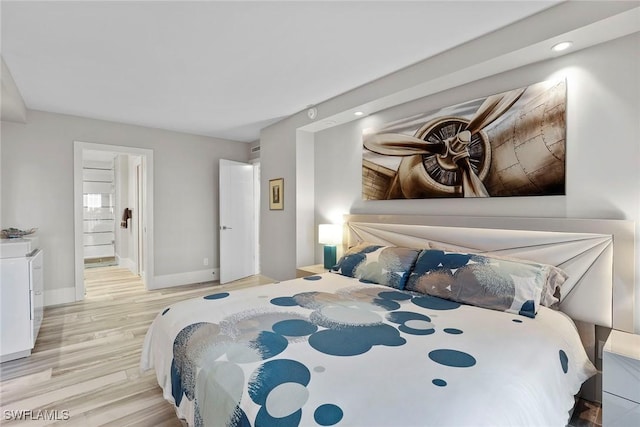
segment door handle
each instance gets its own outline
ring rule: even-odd
[[[231,227],[223,226],[221,226],[220,229],[223,230],[228,230],[232,229]]]

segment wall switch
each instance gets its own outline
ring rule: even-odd
[[[209,260],[208,258],[204,258],[203,261],[203,265],[205,266],[209,265]]]

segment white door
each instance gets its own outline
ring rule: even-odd
[[[220,218],[219,228],[220,244],[220,283],[226,283],[256,274],[257,270],[255,252],[257,236],[255,225],[254,167],[250,164],[221,159],[220,164],[219,194]]]

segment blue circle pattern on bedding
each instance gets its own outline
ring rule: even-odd
[[[227,420],[226,425],[237,427],[259,425],[299,426],[303,411],[313,410],[313,418],[318,425],[327,426],[339,424],[344,414],[338,402],[328,402],[315,408],[304,408],[310,393],[307,387],[313,372],[322,374],[323,366],[308,367],[298,361],[276,357],[287,349],[289,343],[306,343],[319,352],[335,356],[348,357],[363,354],[378,346],[402,346],[407,342],[400,333],[418,336],[426,336],[436,333],[437,327],[429,316],[413,312],[399,310],[403,303],[410,303],[433,310],[452,310],[460,307],[460,303],[403,291],[381,291],[379,287],[357,286],[341,290],[334,294],[319,292],[306,292],[271,299],[270,304],[281,309],[296,306],[310,310],[308,318],[298,313],[279,311],[260,313],[252,311],[237,313],[226,318],[218,324],[202,322],[188,325],[179,332],[174,341],[171,369],[172,395],[178,407],[184,397],[195,403],[195,426],[211,425],[213,421]],[[473,355],[454,349],[436,349],[424,354],[426,358],[442,366],[458,368],[473,368],[477,362]],[[259,408],[255,421],[249,420],[245,412],[239,407],[246,380],[241,364],[261,362],[248,379],[248,395]],[[559,356],[561,367],[566,374],[568,367],[568,356],[560,349]],[[204,297],[213,304],[227,297],[228,292]],[[448,386],[446,379],[433,378],[432,385],[439,388]],[[455,328],[441,328],[444,333],[456,335],[464,332]],[[215,401],[204,402],[204,396],[216,396]],[[170,314],[167,308],[162,314]],[[227,361],[220,360],[225,354]]]

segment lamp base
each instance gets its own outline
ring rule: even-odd
[[[336,261],[337,247],[334,245],[325,245],[324,248],[324,268],[326,269],[330,269],[334,266],[336,265],[337,259]]]

